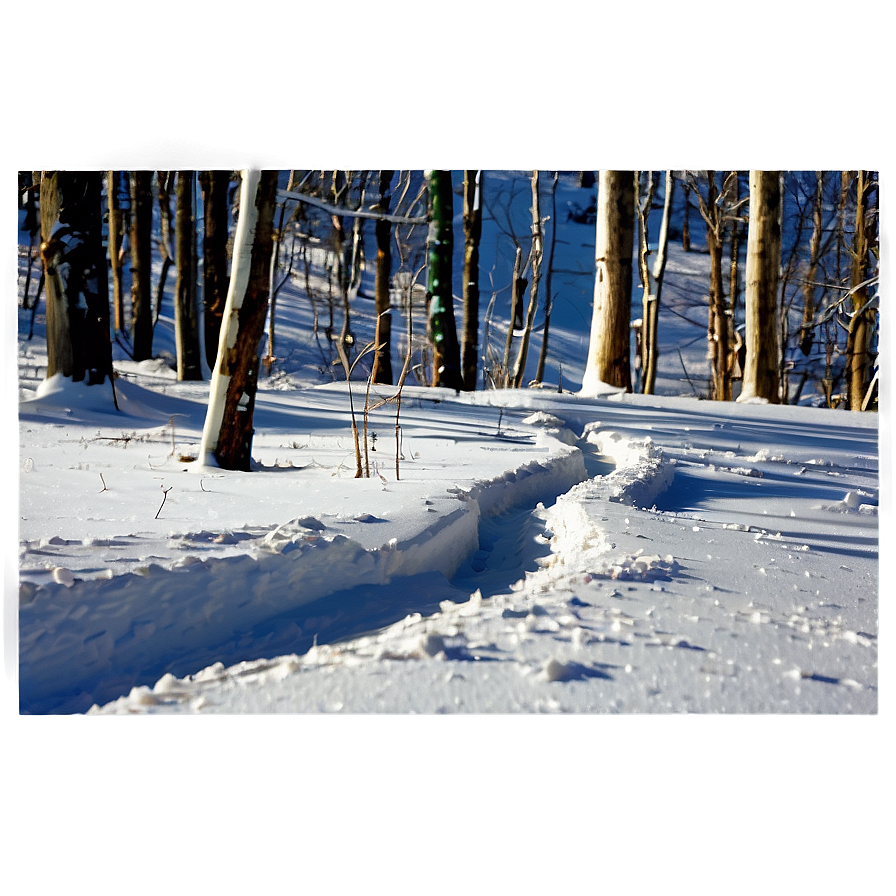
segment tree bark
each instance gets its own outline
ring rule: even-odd
[[[825,171],[816,171],[816,187],[813,204],[813,228],[809,248],[810,256],[805,281],[803,285],[804,307],[800,339],[800,350],[806,357],[810,354],[814,340],[815,295],[820,257],[820,250],[823,233],[823,202]]]
[[[162,260],[162,268],[156,288],[156,298],[153,316],[153,327],[157,323],[161,310],[167,278],[170,268],[175,263],[172,253],[171,202],[171,191],[174,186],[175,172],[171,171],[158,171],[157,176],[159,216],[160,222],[160,231],[159,250]]]
[[[515,251],[515,259],[512,274],[510,312],[507,335],[505,343],[502,371],[502,386],[506,389],[510,384],[510,367],[514,332],[520,328],[522,323],[521,319],[522,295],[527,284],[526,280],[521,277],[522,265],[522,250],[518,244]]]
[[[668,237],[675,182],[672,171],[666,171],[664,194],[664,203],[656,258],[653,267],[649,272],[650,293],[644,315],[644,319],[642,327],[643,361],[642,391],[646,394],[654,394],[659,352],[658,333],[658,324],[660,301],[668,250]]]
[[[864,409],[864,400],[871,384],[874,356],[872,343],[875,321],[877,310],[869,305],[869,295],[866,281],[870,279],[872,270],[871,251],[875,241],[874,234],[875,228],[871,200],[874,181],[872,172],[859,170],[856,179],[856,209],[851,274],[852,301],[853,311],[849,327],[847,345],[847,372],[848,406],[851,411],[860,411]]]
[[[523,329],[523,333],[513,374],[513,384],[515,388],[520,388],[522,384],[532,328],[537,307],[543,256],[543,232],[541,219],[539,189],[539,172],[534,169],[531,183],[532,195],[531,213],[532,217],[532,274],[530,288],[530,297]]]
[[[229,286],[227,249],[229,220],[228,195],[231,171],[207,170],[199,173],[203,204],[203,322],[206,361],[210,369],[214,370],[218,352],[221,324]]]
[[[559,178],[559,171],[554,171],[551,190],[550,227],[550,236],[545,279],[545,301],[544,324],[538,362],[534,381],[539,384],[543,382],[549,339],[550,324],[552,307],[552,296],[551,287],[553,256],[556,234],[557,219],[556,214],[556,194]]]
[[[479,170],[464,170],[463,215],[464,239],[463,296],[463,313],[462,362],[464,391],[476,390],[479,349],[479,247],[482,223],[482,206],[481,201],[483,172]]]
[[[745,303],[745,328],[746,356],[741,401],[759,397],[775,404],[780,402],[778,320],[778,294],[781,260],[782,191],[780,171],[750,171],[750,207],[747,248]]]
[[[391,314],[390,307],[391,253],[391,242],[392,228],[390,222],[380,218],[375,224],[375,237],[377,249],[375,279],[375,303],[377,318],[375,337],[376,346],[371,377],[371,382],[392,385],[393,381],[391,354]],[[377,209],[385,213],[389,212],[391,182],[395,172],[391,170],[380,170],[380,198]]]
[[[140,361],[152,358],[152,344],[153,340],[151,286],[152,171],[133,171],[131,175],[131,232],[130,236],[131,280],[131,335],[134,361]]]
[[[194,214],[194,171],[178,171],[176,187],[176,261],[177,275],[175,291],[175,329],[178,381],[202,379],[196,280],[195,252],[196,234]]]
[[[259,347],[264,328],[270,284],[270,264],[273,251],[273,224],[278,171],[243,171],[241,188],[241,209],[234,241],[233,267],[222,326],[220,348],[210,389],[209,405],[199,453],[205,463],[216,463],[224,469],[249,471],[250,467],[254,408],[260,359]]]
[[[594,302],[588,357],[581,392],[585,395],[597,394],[602,382],[632,392],[630,352],[630,330],[633,244],[634,240],[634,173],[630,171],[601,171],[599,177],[596,229]]]
[[[41,251],[46,283],[48,378],[58,373],[92,385],[102,383],[107,376],[112,381],[112,360],[109,321],[108,277],[105,253],[102,242],[102,172],[47,171],[43,173],[40,187]]]
[[[430,331],[434,352],[432,385],[451,388],[459,391],[462,386],[460,355],[455,322],[452,287],[453,247],[453,196],[450,170],[432,170],[428,174],[430,213],[430,224],[427,245],[429,267],[427,281],[427,300],[429,307]]]
[[[124,323],[124,309],[121,259],[119,255],[122,243],[124,222],[120,202],[120,171],[107,171],[107,190],[109,213],[108,232],[109,258],[112,275],[113,291],[114,325],[115,332],[123,332],[125,328]]]

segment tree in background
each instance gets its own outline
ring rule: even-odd
[[[140,361],[152,358],[153,329],[151,294],[151,244],[152,222],[152,171],[133,171],[131,175],[131,226],[130,239],[131,277],[131,337],[134,361]]]
[[[428,239],[428,258],[427,299],[429,307],[430,336],[433,346],[433,374],[432,385],[448,387],[459,391],[462,385],[459,349],[454,315],[452,285],[453,223],[453,196],[450,170],[430,170],[428,176],[430,224]]]
[[[482,182],[483,172],[479,170],[465,170],[463,192],[464,260],[463,275],[463,322],[462,353],[463,387],[466,391],[476,390],[479,351],[479,247],[482,225]]]
[[[229,283],[227,250],[229,219],[228,192],[232,172],[221,170],[199,171],[199,180],[202,193],[203,209],[203,232],[202,247],[203,269],[203,288],[202,292],[205,353],[208,366],[213,370],[215,366],[222,321]]]
[[[630,327],[633,247],[634,241],[634,171],[601,171],[599,175],[596,228],[594,301],[588,356],[581,392],[584,396],[598,393],[601,382],[632,391],[630,352]]]
[[[559,171],[554,171],[552,181],[550,197],[551,203],[548,218],[550,222],[550,237],[547,258],[545,281],[545,305],[541,344],[534,383],[540,385],[543,381],[548,349],[550,325],[553,299],[552,288],[553,253],[556,240],[557,221],[556,210],[556,193],[559,180]]]
[[[393,383],[391,356],[391,308],[390,304],[391,258],[391,247],[392,225],[387,219],[380,219],[375,222],[376,258],[375,289],[376,324],[375,339],[376,346],[371,377],[372,382],[388,385]],[[380,198],[375,208],[384,213],[389,213],[391,182],[395,172],[391,170],[381,170],[379,174]]]
[[[162,266],[156,289],[156,298],[153,316],[153,328],[157,322],[160,315],[169,270],[175,263],[173,244],[173,231],[172,227],[171,196],[175,183],[175,171],[157,171],[157,186],[160,229],[158,244],[159,253],[162,259]]]
[[[723,282],[723,254],[725,231],[734,210],[733,198],[737,172],[728,175],[720,190],[717,181],[716,171],[705,171],[707,189],[704,197],[694,173],[689,172],[687,176],[688,184],[697,200],[699,213],[706,223],[706,243],[710,258],[710,283],[707,334],[711,370],[710,387],[710,397],[714,400],[729,401],[732,397],[732,371],[734,360],[731,320],[731,310],[726,300]]]
[[[745,285],[745,331],[746,353],[742,390],[739,400],[764,399],[771,403],[778,403],[780,399],[778,322],[778,293],[781,265],[782,171],[750,171],[750,213],[748,233]]]
[[[865,410],[870,404],[872,393],[871,387],[876,381],[872,373],[877,352],[872,349],[877,317],[876,297],[869,297],[869,288],[875,281],[878,252],[877,180],[874,172],[861,170],[856,172],[856,207],[850,285],[852,312],[849,319],[847,345],[847,384],[849,409],[855,411]]]
[[[242,172],[240,210],[234,242],[233,265],[223,320],[218,355],[210,389],[209,404],[200,445],[200,459],[207,464],[216,463],[224,469],[249,471],[250,467],[254,408],[260,362],[259,351],[268,305],[278,171]]]
[[[646,394],[654,394],[659,351],[658,332],[659,307],[667,255],[669,225],[675,182],[672,171],[666,171],[663,211],[655,263],[650,265],[648,232],[649,216],[655,189],[654,172],[648,172],[646,194],[642,202],[640,197],[637,205],[639,240],[639,268],[642,290],[641,359],[642,371],[641,391]],[[636,180],[640,193],[640,171]]]
[[[124,217],[120,194],[121,172],[110,170],[107,174],[108,232],[110,268],[112,273],[113,289],[114,326],[115,332],[125,332],[122,273],[122,263],[120,255],[124,233]]]
[[[522,336],[511,380],[512,384],[515,388],[520,388],[522,384],[531,333],[537,308],[543,258],[543,224],[540,208],[539,181],[539,172],[534,169],[531,182],[532,198],[531,210],[532,218],[532,240],[530,253],[531,271],[530,298],[522,329]]]
[[[194,185],[195,173],[191,171],[178,171],[176,183],[176,218],[175,223],[176,237],[175,252],[177,273],[174,308],[175,314],[175,331],[178,380],[201,380],[202,376],[197,295],[197,249],[194,210]]]
[[[58,374],[93,385],[112,378],[112,360],[109,322],[108,274],[102,238],[102,172],[44,171],[40,184],[41,259],[44,267],[47,298],[47,329],[48,378]]]

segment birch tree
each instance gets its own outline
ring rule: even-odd
[[[463,213],[464,247],[463,290],[463,326],[462,349],[463,387],[468,392],[476,389],[479,348],[479,247],[482,225],[482,182],[483,172],[479,170],[464,170]]]
[[[855,411],[865,410],[869,404],[873,378],[872,373],[875,356],[872,346],[877,314],[874,298],[870,297],[868,288],[871,284],[877,251],[877,225],[876,204],[877,184],[873,172],[860,170],[856,176],[856,209],[851,271],[851,290],[852,312],[848,326],[847,349],[847,384],[849,409]]]
[[[428,256],[427,299],[429,306],[430,335],[434,352],[432,385],[448,387],[459,391],[462,386],[460,359],[453,304],[452,280],[453,228],[453,197],[450,171],[432,170],[426,174],[429,188],[430,221],[427,245]]]
[[[556,192],[559,180],[559,171],[554,171],[553,176],[550,197],[551,202],[549,215],[550,225],[549,231],[550,235],[547,257],[545,280],[545,289],[544,322],[540,349],[535,378],[535,382],[539,384],[543,382],[548,349],[553,297],[551,288],[554,246],[556,241],[557,218],[556,213]]]
[[[40,184],[41,256],[45,271],[48,378],[57,374],[93,385],[112,379],[112,361],[109,321],[108,277],[105,253],[102,242],[102,172],[44,171]]]
[[[218,354],[210,388],[209,404],[200,445],[200,458],[203,463],[228,469],[249,471],[250,467],[254,409],[260,360],[259,347],[264,328],[270,284],[270,266],[273,249],[273,231],[278,172],[246,170],[242,173],[240,211],[234,240],[233,265],[223,318]]]
[[[757,398],[773,403],[780,402],[778,320],[778,293],[781,263],[782,171],[750,171],[750,212],[748,232],[745,284],[745,331],[746,353],[743,383],[739,401]]]
[[[630,171],[600,171],[599,178],[596,225],[594,298],[588,357],[580,394],[593,395],[598,393],[602,382],[632,391],[630,352],[630,330],[633,244],[634,240],[634,173]]]
[[[534,169],[531,182],[532,196],[531,212],[532,218],[532,241],[530,255],[532,269],[529,302],[523,326],[522,336],[512,377],[512,385],[516,388],[521,388],[531,334],[538,302],[543,254],[543,227],[540,208],[539,183],[539,172]]]
[[[653,178],[650,172],[648,190],[644,203],[639,204],[638,212],[639,230],[639,267],[642,289],[642,393],[654,394],[658,356],[658,324],[661,293],[667,256],[669,225],[675,183],[672,171],[666,171],[663,212],[656,256],[652,267],[649,262],[649,247],[648,234],[649,212],[653,196]]]

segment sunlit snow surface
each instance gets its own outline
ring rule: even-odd
[[[155,334],[156,359],[136,365],[115,348],[117,412],[110,389],[45,380],[42,306],[29,342],[30,312],[19,310],[19,430],[20,706],[24,712],[208,713],[283,712],[876,713],[878,706],[878,416],[789,407],[711,403],[685,397],[705,360],[705,334],[679,314],[700,315],[699,295],[708,281],[706,256],[671,251],[659,328],[664,340],[657,397],[607,394],[588,400],[569,393],[581,384],[592,291],[588,276],[558,275],[548,388],[460,394],[411,386],[403,395],[397,480],[394,403],[371,414],[370,478],[356,479],[348,393],[323,363],[299,281],[290,282],[277,300],[277,365],[260,383],[251,473],[231,473],[196,463],[209,383],[177,384],[171,367],[173,322],[164,309]],[[556,265],[570,272],[590,265],[594,234],[587,228],[565,234],[569,243]],[[358,299],[354,325],[360,340],[373,335],[372,301]],[[496,344],[505,338],[507,313],[498,303],[490,331]],[[364,383],[353,383],[355,410],[363,404]],[[539,336],[530,350],[529,368],[538,360]]]

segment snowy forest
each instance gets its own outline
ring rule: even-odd
[[[872,712],[877,708],[878,176],[872,171],[746,171],[244,170],[19,172],[19,369],[20,483],[19,688],[22,713],[192,712]]]

